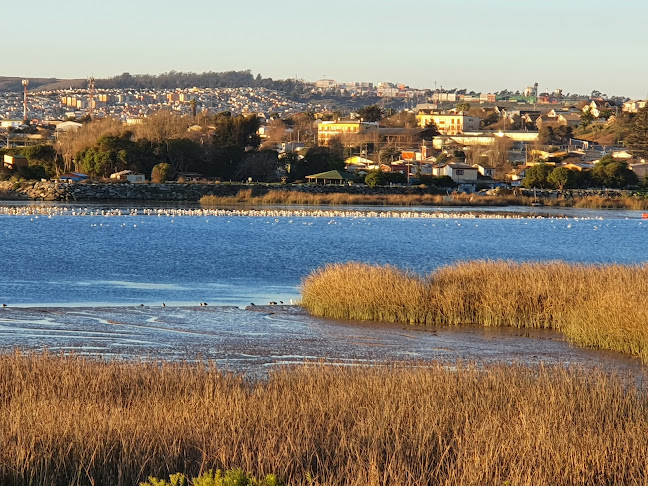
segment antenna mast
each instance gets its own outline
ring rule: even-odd
[[[95,80],[93,76],[91,76],[88,80],[88,86],[89,90],[88,97],[88,110],[90,118],[92,119],[94,114],[94,108],[95,86]]]
[[[28,79],[23,79],[22,81],[22,85],[24,88],[24,98],[23,102],[24,114],[23,120],[25,124],[27,124],[28,118],[27,97],[29,81]]]

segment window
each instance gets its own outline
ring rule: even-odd
[[[456,171],[456,175],[464,175],[464,170],[462,169],[457,169]]]

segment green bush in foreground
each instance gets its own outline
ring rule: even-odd
[[[181,473],[177,473],[170,476],[169,481],[153,477],[149,477],[147,483],[140,483],[140,486],[283,486],[282,482],[278,480],[276,476],[272,474],[268,475],[263,479],[259,480],[250,474],[245,473],[242,469],[233,469],[226,471],[224,475],[220,469],[215,473],[211,470],[189,480],[187,476]]]

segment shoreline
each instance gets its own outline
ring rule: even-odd
[[[0,186],[0,200],[15,201],[51,201],[89,203],[105,203],[116,202],[146,204],[167,203],[240,204],[254,203],[260,205],[276,204],[293,205],[404,206],[437,206],[448,207],[459,206],[482,207],[534,206],[539,202],[548,207],[578,207],[594,209],[604,208],[648,210],[648,198],[645,192],[636,190],[603,189],[537,190],[522,188],[510,189],[485,195],[458,193],[451,188],[439,188],[423,184],[415,186],[380,186],[372,189],[364,185],[342,186],[327,186],[302,184],[216,183],[197,182],[187,183],[142,183],[138,184],[98,182],[86,182],[72,183],[57,181],[1,181]]]
[[[292,218],[308,217],[323,218],[386,218],[409,219],[572,219],[577,220],[604,219],[602,215],[588,216],[587,213],[602,211],[614,214],[623,211],[634,212],[630,215],[637,219],[643,219],[638,210],[618,209],[564,208],[552,207],[533,208],[526,206],[517,206],[518,210],[482,206],[475,208],[461,206],[449,207],[437,206],[423,207],[366,207],[360,206],[356,209],[342,206],[323,207],[279,205],[272,207],[261,207],[241,204],[237,206],[216,208],[200,208],[154,207],[125,205],[118,207],[100,204],[84,205],[79,203],[71,204],[62,203],[53,205],[41,204],[13,205],[0,205],[0,216],[23,216],[46,217],[64,216],[139,217],[251,217]],[[580,211],[584,212],[583,216],[578,216]]]
[[[242,307],[210,305],[206,307],[193,306],[47,307],[0,307],[0,338],[3,343],[1,355],[16,349],[70,353],[103,359],[108,357],[136,361],[144,357],[166,361],[187,360],[192,361],[213,360],[221,366],[254,374],[266,372],[273,367],[323,361],[335,365],[376,365],[386,361],[405,362],[416,360],[423,362],[439,362],[472,361],[486,364],[523,362],[533,366],[564,363],[583,367],[642,373],[647,369],[638,359],[620,352],[573,347],[560,332],[550,329],[526,329],[472,325],[440,326],[415,326],[403,323],[359,321],[311,316],[302,306],[263,305]]]

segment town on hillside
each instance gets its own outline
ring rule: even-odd
[[[431,184],[468,192],[504,187],[575,188],[645,188],[648,171],[648,101],[606,95],[595,90],[588,96],[540,91],[537,83],[515,92],[479,93],[456,89],[419,90],[391,83],[339,83],[330,79],[300,84],[299,95],[261,86],[194,88],[147,88],[105,87],[91,78],[81,87],[30,86],[29,79],[21,80],[22,91],[0,91],[0,150],[4,158],[0,178],[85,180],[89,178],[133,182],[162,179],[273,182],[305,182],[333,184]]]

